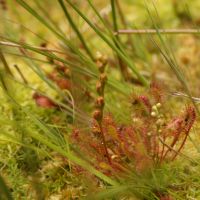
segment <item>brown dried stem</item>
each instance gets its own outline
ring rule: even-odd
[[[119,30],[113,34],[116,34],[114,35],[125,34],[158,34],[156,33],[163,34],[200,34],[200,33],[199,29],[126,29],[122,30]]]
[[[105,154],[107,158],[109,163],[111,164],[111,160],[109,155],[108,150],[104,133],[102,126],[103,113],[104,107],[104,90],[107,78],[106,74],[104,73],[106,64],[107,64],[107,58],[99,53],[98,52],[96,60],[96,64],[97,64],[100,75],[99,80],[97,83],[96,89],[99,96],[96,100],[96,104],[95,105],[96,109],[93,115],[93,118],[97,121],[102,139],[102,142],[105,150]]]

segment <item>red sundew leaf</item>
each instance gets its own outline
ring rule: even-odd
[[[128,173],[127,172],[129,173],[130,171],[131,170],[121,164],[117,162],[112,162],[111,165],[115,172],[119,173],[124,172]]]
[[[173,119],[172,122],[169,123],[166,127],[167,131],[168,129],[169,134],[167,135],[171,134],[169,135],[173,135],[177,133],[177,132],[181,132],[181,131],[183,127],[183,119],[180,117]]]
[[[54,103],[51,99],[43,95],[39,95],[38,93],[34,93],[33,96],[33,100],[34,98],[36,103],[39,107],[48,108],[58,108],[58,105]]]
[[[177,156],[181,150],[184,146],[188,136],[190,130],[193,125],[196,118],[195,108],[191,106],[190,106],[188,107],[187,107],[184,118],[184,128],[183,132],[185,135],[185,136],[180,146],[175,154],[172,158],[173,161]]]
[[[195,109],[189,105],[184,113],[162,127],[162,132],[158,135],[157,125],[155,123],[156,118],[152,120],[152,116],[139,116],[143,124],[125,125],[119,125],[116,123],[111,115],[104,116],[102,123],[102,128],[104,133],[109,155],[111,159],[108,163],[102,143],[99,127],[96,121],[93,122],[91,132],[84,134],[84,132],[74,131],[73,136],[73,140],[78,143],[83,154],[85,154],[95,168],[110,176],[117,176],[121,173],[122,177],[124,172],[128,172],[130,168],[133,170],[133,168],[139,173],[156,164],[162,164],[162,162],[173,160],[178,154],[184,145],[190,130],[195,120],[196,116]],[[160,137],[164,142],[168,145],[161,144]],[[179,143],[179,148],[177,147]],[[175,146],[177,150],[175,151]]]
[[[55,82],[60,89],[65,90],[63,89],[70,90],[71,90],[72,86],[71,82],[68,78],[64,78],[66,77],[60,75],[59,71],[63,73],[65,72],[66,68],[65,66],[62,67],[61,65],[60,68],[55,69],[54,71],[48,74],[47,75],[48,78]]]
[[[65,71],[69,69],[64,65],[62,64],[64,63],[58,63],[60,64],[56,66],[56,71],[64,73],[67,72]]]
[[[190,106],[189,105],[186,109],[185,116],[184,115],[184,120],[185,126],[184,124],[185,128],[184,126],[185,129],[185,132],[188,133],[193,125],[196,118],[196,115],[194,107]]]
[[[80,131],[77,129],[75,129],[72,131],[71,138],[75,143],[79,143],[81,141],[80,136]]]
[[[153,98],[155,101],[155,103],[159,103],[158,102],[162,103],[164,99],[164,93],[163,86],[162,84],[155,81],[153,81],[150,86],[150,94]]]
[[[149,113],[151,113],[151,110],[152,106],[148,97],[143,95],[139,95],[141,96],[137,96],[139,97],[137,98],[139,102],[143,104],[146,108]]]
[[[122,151],[124,156],[129,157],[127,158],[132,159],[134,155],[132,151],[129,151],[132,149],[130,148],[131,144],[130,146],[131,142],[130,144],[131,140],[127,137],[127,129],[125,129],[127,128],[123,129],[123,131],[118,134],[119,139],[120,141],[119,146],[121,150]],[[133,142],[132,145],[133,147]]]
[[[106,140],[109,141],[114,140],[112,141],[117,140],[118,140],[118,136],[117,131],[118,133],[117,127],[113,121],[110,116],[106,116],[105,118],[104,116],[103,123],[103,130],[105,134]]]
[[[58,75],[58,72],[54,71],[52,72],[48,74],[47,73],[47,77],[53,81],[56,81],[58,77],[59,73]]]
[[[63,89],[70,90],[71,90],[71,84],[69,80],[62,78],[59,79],[58,80],[57,78],[56,83],[60,89],[65,90]]]
[[[188,133],[193,125],[196,118],[196,116],[195,109],[193,107],[189,106],[188,108],[187,106],[185,113],[181,116],[175,119],[170,123],[168,124],[166,128],[168,132],[167,136],[174,136],[176,139],[177,135],[183,135]]]
[[[185,111],[183,115],[177,118],[170,123],[169,124],[167,127],[166,131],[167,131],[166,135],[166,139],[170,137],[174,137],[173,138],[169,146],[169,148],[165,148],[165,152],[164,152],[162,157],[161,160],[166,159],[167,155],[168,155],[169,158],[169,153],[171,153],[171,160],[174,160],[177,156],[181,150],[184,146],[190,130],[193,125],[196,118],[195,108],[191,106],[188,106]],[[181,142],[181,143],[178,149],[174,153],[173,149],[177,143],[180,143]],[[182,142],[180,141],[182,140]]]
[[[130,142],[129,143],[129,149],[128,149],[130,153],[135,160],[137,160],[138,157],[140,157],[139,159],[143,157],[148,157],[150,152],[152,151],[151,145],[151,141],[150,138],[148,138],[146,133],[144,133],[144,129],[142,128],[138,130],[135,132],[132,130],[134,130],[133,127],[131,132],[131,130],[129,126],[129,131],[127,131],[127,133],[129,137]]]
[[[105,151],[103,145],[102,144],[98,144],[93,142],[90,142],[89,145],[91,147],[96,151],[98,157],[98,155],[103,155]]]

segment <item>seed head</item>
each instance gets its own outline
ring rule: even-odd
[[[99,109],[95,110],[93,114],[93,118],[98,121],[101,121],[102,118],[102,114],[101,110],[97,110]]]
[[[105,69],[105,65],[100,61],[97,61],[96,64],[100,73],[104,73]]]
[[[96,85],[96,90],[99,95],[101,95],[103,91],[103,89],[102,84],[99,80]]]
[[[104,85],[106,83],[107,79],[107,75],[104,73],[100,75],[100,80]]]
[[[102,59],[103,55],[102,56],[101,52],[97,51],[96,54],[95,59],[96,57],[96,61],[100,61]]]
[[[99,108],[103,108],[104,104],[104,98],[101,96],[97,98],[96,101],[96,107]]]

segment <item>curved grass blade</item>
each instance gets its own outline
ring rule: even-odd
[[[193,100],[192,95],[184,77],[184,76],[177,63],[174,55],[173,54],[173,52],[168,49],[166,44],[162,36],[159,31],[159,29],[154,20],[152,16],[148,7],[148,5],[146,1],[145,0],[146,4],[146,8],[148,13],[155,28],[157,32],[157,34],[163,47],[165,51],[165,52],[158,46],[154,40],[154,43],[156,46],[160,51],[164,58],[167,62],[170,67],[175,74],[177,78],[182,85],[189,97],[191,101],[195,107],[199,115],[200,115],[200,112],[198,107],[197,106],[195,101]],[[159,17],[157,10],[154,3],[153,4],[154,8],[156,11],[157,16]],[[171,54],[172,56],[170,56]]]

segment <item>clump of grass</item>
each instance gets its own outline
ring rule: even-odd
[[[195,120],[196,116],[194,108],[191,105],[186,108],[185,112],[168,122],[166,118],[167,113],[163,113],[162,108],[163,104],[162,97],[158,88],[153,85],[150,91],[151,100],[145,95],[141,95],[134,99],[133,106],[138,108],[133,109],[132,118],[133,116],[133,124],[125,125],[116,123],[113,119],[112,114],[103,116],[101,114],[101,122],[96,117],[91,128],[91,132],[82,132],[81,130],[75,129],[72,135],[72,141],[79,147],[81,151],[95,168],[110,176],[119,177],[127,176],[133,172],[133,171],[140,176],[151,169],[155,169],[162,166],[165,163],[174,161],[177,156],[181,154],[181,151],[184,146],[189,134],[189,132]],[[100,134],[104,134],[103,144],[107,146],[102,147],[102,142],[99,138]],[[162,199],[162,194],[160,197],[158,192],[158,196],[155,192],[155,194]]]

